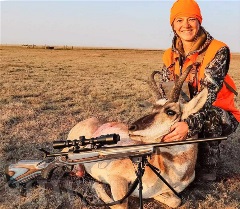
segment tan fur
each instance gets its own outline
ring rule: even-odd
[[[183,105],[176,102],[159,102],[153,113],[138,120],[130,126],[129,133],[125,124],[113,122],[102,125],[96,118],[92,118],[79,123],[71,130],[68,139],[74,139],[85,134],[89,137],[96,137],[105,134],[110,134],[115,133],[120,135],[122,145],[126,145],[140,143],[146,143],[161,142],[164,135],[168,133],[171,126],[181,119],[181,115],[185,116],[197,111],[202,107],[198,103],[204,104],[206,97],[207,91],[201,91],[195,101]],[[154,166],[160,170],[161,174],[176,191],[180,192],[186,188],[193,180],[195,175],[194,171],[197,153],[197,144],[188,144],[184,145],[158,148],[149,161]],[[135,167],[130,159],[114,159],[103,161],[84,164],[86,170],[91,176],[97,180],[110,185],[113,198],[110,198],[100,184],[96,183],[94,187],[98,195],[104,202],[108,203],[112,201],[121,199],[127,192],[129,184],[136,180]],[[145,172],[142,178],[143,184],[143,198],[153,198],[173,208],[180,206],[181,201],[153,172],[149,167],[146,167]],[[111,208],[118,209],[127,209],[127,202],[120,205],[111,206]],[[139,192],[137,188],[131,195],[138,196]],[[175,112],[173,115],[171,111]]]
[[[80,131],[82,135],[80,136],[85,136],[87,138],[91,138],[92,136],[100,126],[101,125],[102,125],[98,119],[94,117],[90,118],[81,122],[81,123],[76,124],[70,131],[68,135],[68,139],[71,140],[77,139],[80,137],[76,135],[77,134],[75,133]]]

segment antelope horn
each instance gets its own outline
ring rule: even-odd
[[[151,83],[150,84],[156,95],[158,100],[163,98],[164,96],[165,98],[165,94],[164,91],[161,84],[160,86],[159,84],[159,88],[157,85],[155,78],[154,78],[156,74],[162,75],[161,74],[161,72],[159,71],[153,71],[150,78],[151,79]]]
[[[175,83],[175,84],[172,90],[171,89],[170,98],[169,100],[173,102],[177,102],[179,98],[180,94],[183,84],[192,68],[195,66],[191,65],[186,68],[186,69]]]

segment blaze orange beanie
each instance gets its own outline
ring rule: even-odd
[[[202,21],[202,18],[200,9],[196,1],[192,0],[177,0],[173,5],[170,12],[170,22],[171,26],[176,17],[194,17],[198,19],[201,25]]]

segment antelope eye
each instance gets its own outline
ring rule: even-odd
[[[166,111],[166,114],[170,116],[173,116],[177,113],[174,111],[169,109],[169,110]]]

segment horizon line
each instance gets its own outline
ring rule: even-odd
[[[4,44],[0,43],[0,46],[9,47],[22,47],[35,49],[33,48],[36,47],[36,49],[45,49],[49,47],[55,47],[51,50],[71,50],[71,47],[73,50],[73,48],[81,50],[127,50],[152,51],[165,51],[168,49],[152,48],[145,48],[127,47],[120,47],[114,46],[110,47],[106,46],[88,46],[70,45],[65,44],[61,45],[57,45],[39,44],[12,44],[6,43]],[[231,49],[230,48],[231,54],[240,54],[240,51],[231,51]]]

